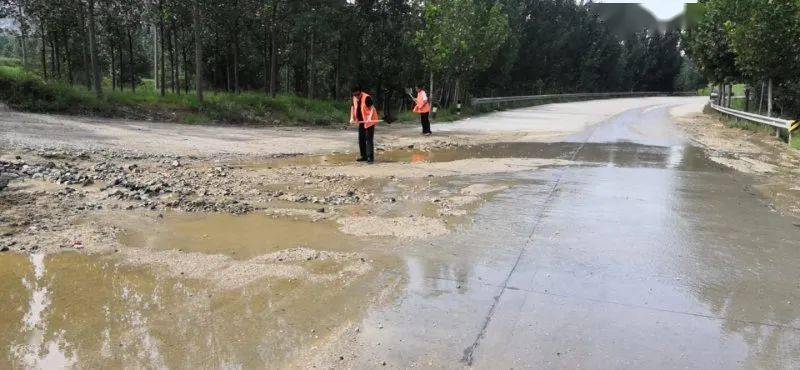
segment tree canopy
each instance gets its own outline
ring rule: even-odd
[[[797,87],[800,82],[797,77],[800,72],[800,55],[796,52],[800,44],[800,3],[796,0],[702,0],[699,5],[701,14],[698,24],[684,34],[684,46],[689,56],[707,78],[711,81],[719,84],[743,82],[758,86],[769,83],[769,95],[772,95],[772,85],[778,86],[777,99],[778,106],[785,114],[791,112],[796,113],[800,111],[798,100]],[[773,100],[769,100],[767,105],[771,106]]]
[[[611,32],[590,6],[569,0],[216,0],[1,0],[2,11],[21,25],[12,48],[28,69],[38,71],[44,78],[75,84],[116,89],[155,88],[161,93],[190,93],[201,88],[230,91],[261,90],[270,94],[283,93],[321,99],[345,99],[352,84],[360,84],[377,96],[380,103],[396,107],[403,101],[402,88],[429,81],[432,73],[436,88],[433,95],[439,104],[448,104],[465,95],[475,96],[634,90],[671,91],[682,64],[675,34],[643,29],[623,39]]]

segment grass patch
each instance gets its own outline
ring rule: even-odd
[[[146,83],[135,91],[114,91],[104,90],[103,96],[99,98],[82,86],[71,86],[63,83],[43,80],[37,75],[23,70],[17,66],[0,66],[0,100],[17,110],[49,113],[90,114],[111,117],[150,119],[196,124],[209,122],[284,125],[328,125],[348,122],[349,103],[308,99],[290,95],[280,95],[273,98],[263,93],[249,92],[239,94],[208,92],[204,102],[200,103],[194,94],[177,94],[169,92],[162,96]]]
[[[792,147],[794,149],[800,150],[800,132],[796,132],[789,144],[791,148]]]
[[[0,66],[9,67],[21,67],[21,62],[19,59],[13,58],[0,57]]]
[[[723,118],[723,121],[727,127],[731,128],[735,128],[749,131],[770,134],[774,134],[774,128],[762,124],[751,122],[746,120],[733,118],[727,116]]]

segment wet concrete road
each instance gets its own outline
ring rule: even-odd
[[[459,234],[408,246],[404,253],[408,286],[403,298],[393,306],[371,312],[363,326],[353,366],[368,367],[385,363],[395,367],[554,368],[800,368],[800,230],[748,190],[752,179],[709,162],[702,150],[692,147],[671,123],[667,106],[631,110],[562,143],[560,156],[592,163],[512,175],[518,185],[502,193],[479,211],[473,227]],[[508,176],[498,176],[495,180],[508,181]]]

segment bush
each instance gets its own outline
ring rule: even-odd
[[[280,95],[273,98],[263,93],[247,92],[239,94],[209,92],[201,105],[195,95],[167,93],[162,96],[152,88],[152,80],[145,80],[136,91],[104,91],[104,95],[99,98],[82,86],[71,86],[58,82],[44,81],[37,75],[23,71],[20,67],[0,66],[0,100],[17,110],[40,112],[77,114],[93,114],[111,117],[122,117],[149,118],[190,123],[215,122],[227,123],[298,124],[327,125],[348,122],[349,108],[347,102],[314,100],[290,95]]]
[[[795,132],[795,136],[793,136],[791,142],[789,143],[791,147],[795,149],[800,150],[800,132]]]
[[[21,62],[19,59],[13,58],[0,57],[0,66],[11,67],[21,67]]]

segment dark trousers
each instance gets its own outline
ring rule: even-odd
[[[421,123],[422,127],[422,131],[424,134],[427,133],[431,133],[429,115],[429,113],[422,113],[420,116]]]
[[[375,127],[374,125],[366,129],[363,122],[359,124],[358,132],[359,146],[361,158],[370,161],[374,161],[374,133]]]

